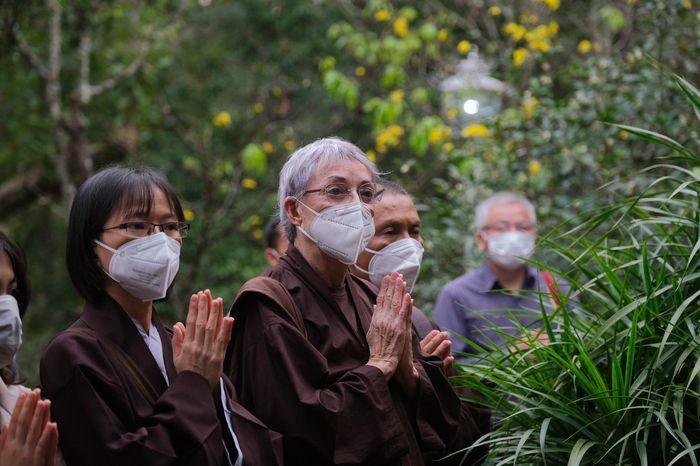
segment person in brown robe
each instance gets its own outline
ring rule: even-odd
[[[152,303],[164,297],[179,267],[179,247],[188,230],[178,198],[165,178],[149,168],[132,169],[113,167],[99,172],[84,183],[77,193],[70,214],[67,255],[69,273],[79,293],[86,301],[82,314],[71,327],[54,338],[47,347],[41,360],[40,373],[43,393],[51,400],[51,415],[58,425],[60,448],[68,466],[123,465],[280,465],[279,435],[269,430],[237,402],[234,389],[226,377],[222,377],[222,367],[233,321],[223,316],[221,300],[212,298],[208,290],[191,296],[186,324],[177,323],[172,331],[163,325]]]
[[[294,152],[281,171],[279,196],[282,221],[291,244],[285,257],[267,273],[268,278],[255,278],[242,287],[231,311],[237,321],[225,368],[237,390],[242,404],[272,429],[283,434],[285,464],[307,466],[341,464],[390,465],[422,465],[469,446],[488,428],[488,419],[481,419],[462,403],[445,376],[440,357],[422,355],[417,334],[411,331],[411,298],[405,291],[405,282],[395,273],[385,279],[377,295],[371,284],[347,272],[372,235],[371,209],[377,194],[373,181],[377,170],[358,147],[336,138],[319,140]]]

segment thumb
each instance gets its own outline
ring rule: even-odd
[[[181,353],[184,342],[184,332],[182,323],[179,322],[174,325],[173,330],[174,334],[172,339],[173,355],[176,356]]]

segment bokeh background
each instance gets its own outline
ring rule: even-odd
[[[264,269],[262,227],[275,210],[276,174],[293,149],[317,138],[336,134],[357,144],[385,171],[413,194],[422,218],[427,251],[416,299],[429,314],[440,286],[482,260],[472,244],[474,203],[495,190],[519,190],[536,202],[542,233],[588,208],[614,201],[613,193],[632,193],[649,182],[637,172],[650,164],[663,148],[641,142],[608,122],[623,123],[660,130],[682,143],[698,139],[698,130],[682,94],[667,76],[672,71],[697,84],[700,80],[700,10],[697,0],[413,0],[306,0],[92,1],[86,0],[2,1],[0,11],[0,227],[27,251],[34,295],[25,319],[25,340],[19,363],[28,384],[38,384],[38,359],[45,342],[75,319],[82,307],[64,271],[66,218],[74,191],[87,176],[109,163],[153,165],[164,172],[182,195],[193,233],[186,243],[173,298],[157,307],[169,323],[183,317],[183,296],[207,286],[230,303],[240,285]]]

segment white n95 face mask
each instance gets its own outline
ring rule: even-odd
[[[360,270],[368,274],[371,282],[378,287],[381,286],[383,278],[393,272],[397,272],[403,275],[403,278],[406,283],[406,289],[410,294],[418,277],[424,249],[420,242],[412,238],[405,238],[394,242],[377,251],[365,249],[375,255],[370,261],[367,271],[355,266]]]
[[[12,295],[0,295],[0,367],[5,367],[11,364],[22,343],[22,338],[23,328],[17,301]]]
[[[318,245],[319,249],[344,264],[349,265],[355,264],[360,253],[366,246],[374,235],[374,224],[371,212],[364,204],[358,202],[329,207],[320,212],[316,211],[297,199],[299,203],[315,214],[315,218],[312,222],[309,233],[301,227],[297,228],[312,241]]]
[[[132,240],[115,249],[97,240],[94,242],[113,253],[107,274],[123,288],[133,296],[145,302],[164,298],[178,271],[181,245],[177,240],[168,236],[163,231],[145,237]]]
[[[488,247],[487,256],[495,263],[509,269],[515,269],[524,264],[524,259],[530,259],[534,253],[535,243],[534,235],[522,232],[506,232],[492,235],[487,238]]]

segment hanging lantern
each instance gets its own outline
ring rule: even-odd
[[[505,84],[489,75],[490,71],[489,65],[479,57],[478,49],[474,48],[465,60],[460,61],[457,65],[456,73],[440,81],[439,88],[442,94],[442,108],[447,119],[454,127],[460,127],[466,124],[484,120],[495,117],[501,109],[502,95],[506,88]]]

